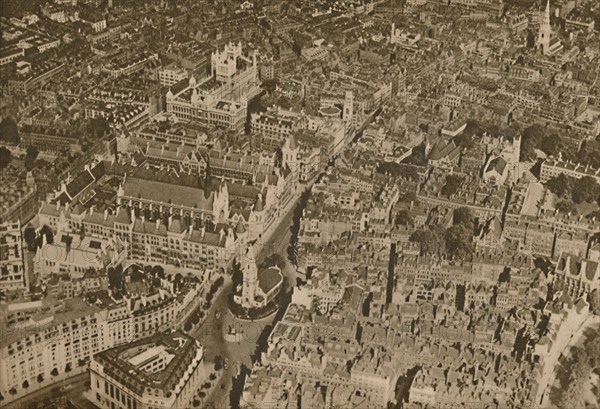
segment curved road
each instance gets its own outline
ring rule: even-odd
[[[210,371],[214,372],[214,360],[217,355],[221,356],[226,364],[222,370],[216,386],[210,391],[209,396],[202,401],[201,407],[230,408],[230,393],[233,385],[232,381],[238,375],[241,365],[251,369],[259,337],[273,323],[276,313],[264,319],[250,322],[238,320],[228,313],[227,299],[232,290],[232,282],[227,278],[225,283],[215,298],[204,320],[198,328],[191,331],[190,335],[198,339],[205,348],[205,361]],[[277,253],[287,260],[287,248],[290,242],[292,221],[295,205],[298,201],[299,195],[292,199],[284,211],[286,212],[277,225],[272,227],[268,233],[269,238],[258,248],[257,264],[261,264],[270,254]],[[294,284],[297,273],[291,263],[287,262],[283,272],[288,279],[288,288]],[[236,340],[228,342],[224,339],[224,335],[230,327],[236,330]]]
[[[577,321],[565,322],[560,327],[555,341],[552,345],[549,352],[544,359],[542,373],[540,378],[538,391],[535,403],[539,403],[539,408],[553,407],[548,401],[550,389],[555,379],[555,370],[561,355],[569,348],[579,342],[586,329],[594,325],[600,324],[600,317],[590,314],[577,323]],[[567,321],[571,317],[567,317]]]

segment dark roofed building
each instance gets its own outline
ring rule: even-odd
[[[281,286],[282,281],[283,277],[279,268],[275,267],[271,267],[263,270],[259,273],[259,286],[262,291],[267,295],[271,293],[277,286]]]
[[[499,186],[505,182],[508,175],[508,169],[506,160],[501,157],[495,157],[490,159],[484,171],[483,177],[486,182]]]
[[[451,169],[458,165],[461,149],[452,140],[447,143],[442,142],[438,142],[433,145],[428,156],[428,164],[442,169]]]

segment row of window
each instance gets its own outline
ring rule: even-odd
[[[127,407],[127,409],[138,409],[137,400],[136,400],[114,385],[104,380],[104,391],[106,396],[109,396],[114,400],[110,402],[111,409],[122,409],[122,406],[116,406],[121,403]],[[100,382],[97,378],[96,383],[96,389],[100,391]],[[96,393],[96,399],[101,402],[101,397],[99,393]]]

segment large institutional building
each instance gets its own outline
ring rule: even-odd
[[[199,293],[200,285],[176,295],[165,288],[138,294],[134,291],[128,296],[116,301],[107,296],[99,297],[96,303],[90,304],[78,297],[63,300],[50,295],[41,301],[16,303],[0,306],[0,330],[3,336],[0,342],[0,393],[4,396],[21,396],[41,387],[47,386],[67,377],[86,371],[88,362],[99,352],[165,331],[174,330],[180,323],[185,310]]]
[[[91,210],[83,211],[78,207],[73,207],[44,204],[39,213],[40,220],[55,230],[57,237],[66,238],[79,234],[78,230],[83,229],[88,237],[80,242],[82,246],[68,251],[62,243],[45,243],[38,251],[36,258],[36,270],[46,276],[52,273],[77,272],[76,268],[99,267],[109,267],[118,260],[129,259],[149,263],[158,263],[173,264],[183,268],[201,270],[205,268],[224,267],[234,253],[237,241],[233,229],[223,225],[219,226],[195,228],[193,221],[193,216],[189,225],[179,218],[175,219],[171,216],[150,220],[143,213],[144,205],[161,210],[162,204],[153,196],[148,196],[136,198],[136,203],[124,196],[123,200],[127,205],[142,208],[142,215],[134,208],[120,207],[115,215]],[[155,182],[159,189],[174,186]],[[90,245],[98,247],[97,255],[90,249]],[[126,193],[130,187],[126,182],[124,188]],[[203,192],[192,189],[200,197]],[[126,255],[122,254],[123,245],[127,250]],[[120,246],[116,250],[112,246]]]
[[[40,224],[49,226],[59,240],[54,243],[44,243],[36,258],[36,271],[45,276],[55,273],[83,274],[90,267],[97,269],[115,266],[126,259],[147,263],[164,263],[191,270],[225,268],[246,242],[256,239],[278,219],[280,212],[292,199],[298,180],[296,160],[297,149],[284,149],[284,162],[282,166],[261,166],[270,172],[248,173],[231,165],[232,160],[225,158],[205,159],[215,165],[214,170],[222,179],[212,178],[203,181],[204,186],[185,184],[183,178],[173,176],[169,181],[127,176],[121,181],[116,193],[116,208],[99,211],[92,207],[85,209],[79,202],[78,197],[86,198],[85,194],[67,195],[71,190],[67,185],[56,193],[56,203],[44,203],[39,212]],[[239,183],[243,180],[253,179],[253,184]]]
[[[247,110],[247,102],[259,93],[260,89],[258,76],[257,57],[255,51],[251,58],[244,55],[241,44],[231,44],[226,45],[223,51],[218,50],[211,55],[211,75],[199,81],[192,76],[189,80],[188,86],[182,89],[169,90],[167,94],[167,112],[174,114],[180,119],[190,121],[195,121],[208,125],[215,125],[242,132],[245,123]]]
[[[180,332],[141,339],[133,343],[110,349],[95,355],[90,365],[90,390],[87,394],[90,401],[100,408],[113,409],[117,408],[138,409],[169,409],[190,408],[197,391],[206,379],[203,362],[203,349],[198,341]]]

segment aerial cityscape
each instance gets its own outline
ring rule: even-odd
[[[600,0],[0,0],[0,409],[600,409]]]

